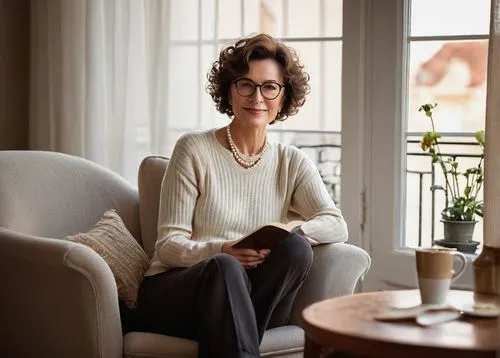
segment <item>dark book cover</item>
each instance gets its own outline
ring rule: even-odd
[[[241,239],[237,243],[232,246],[238,248],[248,248],[256,250],[265,249],[270,249],[280,242],[282,240],[290,233],[287,229],[273,225],[274,224],[268,224],[254,231]]]

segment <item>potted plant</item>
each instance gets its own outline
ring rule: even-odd
[[[433,114],[433,110],[437,107],[436,103],[432,104],[428,103],[421,106],[418,111],[423,111],[430,120],[432,131],[425,132],[420,143],[422,151],[430,153],[433,165],[440,167],[444,177],[444,185],[431,185],[431,191],[441,190],[444,191],[446,200],[445,208],[441,211],[441,220],[444,225],[444,241],[458,243],[464,243],[471,242],[475,224],[477,223],[476,216],[483,217],[483,201],[478,196],[484,180],[483,173],[484,146],[485,140],[485,131],[479,131],[475,133],[475,139],[479,145],[482,151],[476,166],[470,167],[463,170],[459,170],[459,165],[455,158],[449,155],[442,154],[439,144],[441,136],[435,129]]]

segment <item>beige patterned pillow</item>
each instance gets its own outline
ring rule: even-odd
[[[125,303],[130,309],[136,307],[139,288],[149,264],[148,258],[143,249],[127,229],[119,215],[113,210],[108,210],[103,216],[88,232],[65,237],[68,240],[83,244],[97,252],[106,262],[109,266],[114,276],[116,283],[119,297],[123,299]]]

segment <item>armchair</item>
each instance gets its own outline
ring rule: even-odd
[[[110,269],[101,257],[86,246],[60,239],[64,236],[86,231],[95,224],[106,210],[113,208],[119,213],[128,229],[142,246],[150,258],[153,254],[156,235],[159,194],[162,177],[169,160],[158,156],[144,158],[139,170],[138,190],[113,172],[85,159],[56,152],[30,151],[0,151],[0,276],[2,280],[0,299],[0,332],[3,343],[0,347],[0,355],[12,357],[64,357],[83,358],[196,357],[197,343],[185,339],[141,332],[132,332],[122,335],[116,285]],[[262,357],[302,357],[304,334],[300,326],[301,310],[313,302],[329,297],[352,294],[358,282],[369,269],[371,259],[364,250],[350,244],[330,244],[314,247],[314,266],[295,300],[291,325],[267,330],[261,346]]]

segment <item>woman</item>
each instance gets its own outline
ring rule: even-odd
[[[319,243],[342,242],[347,239],[346,224],[328,194],[316,168],[304,153],[294,147],[268,141],[266,133],[269,124],[295,114],[302,105],[309,90],[309,79],[293,50],[266,35],[261,34],[237,42],[221,51],[208,76],[208,90],[218,110],[231,118],[230,124],[223,128],[184,135],[176,144],[162,184],[157,242],[154,256],[140,290],[137,311],[137,329],[198,340],[200,357],[259,357],[259,346],[266,329],[287,324],[293,301],[310,268],[313,258],[310,241]],[[293,220],[303,220],[303,224],[272,250],[237,249],[232,246],[235,241],[257,227],[270,222]]]

